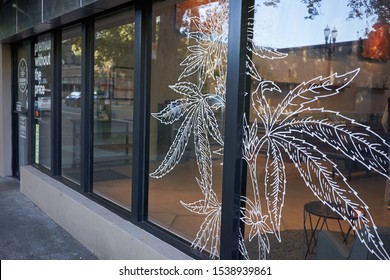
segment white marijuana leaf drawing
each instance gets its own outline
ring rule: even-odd
[[[184,98],[173,101],[168,106],[158,113],[151,115],[164,124],[171,124],[177,121],[183,121],[164,159],[156,170],[150,174],[151,177],[160,178],[172,170],[179,162],[187,146],[191,135],[193,134],[195,153],[200,178],[195,178],[205,198],[191,203],[180,202],[183,206],[191,212],[206,216],[192,244],[193,247],[203,251],[208,245],[211,257],[219,257],[221,204],[213,188],[212,173],[213,175],[212,157],[209,136],[223,148],[223,138],[214,111],[225,106],[225,88],[226,72],[228,17],[228,1],[220,0],[218,5],[213,5],[207,11],[207,21],[196,16],[189,19],[195,25],[196,31],[189,31],[187,35],[189,39],[193,39],[196,44],[188,47],[189,54],[180,65],[185,67],[179,78],[179,82],[169,87],[176,92],[184,96]],[[208,78],[216,83],[215,93],[202,93],[203,86]],[[198,77],[197,84],[187,81],[180,82],[180,80],[194,75]]]
[[[353,120],[333,111],[320,108],[312,108],[308,105],[321,98],[325,98],[337,94],[355,78],[361,69],[357,69],[342,75],[334,74],[328,77],[318,77],[302,83],[289,92],[275,110],[271,110],[266,98],[267,92],[280,91],[276,86],[268,86],[264,89],[261,82],[252,95],[252,105],[261,122],[264,133],[259,133],[257,120],[250,126],[244,121],[244,141],[243,156],[249,167],[254,195],[254,203],[247,198],[242,198],[248,209],[242,208],[244,222],[253,228],[254,221],[263,221],[268,219],[274,234],[280,240],[280,225],[287,181],[286,181],[284,154],[293,162],[305,183],[317,198],[346,220],[371,252],[381,259],[390,259],[378,234],[368,207],[348,183],[348,181],[338,169],[336,164],[329,159],[325,151],[320,150],[315,144],[319,141],[349,158],[362,164],[369,170],[374,170],[384,176],[388,177],[386,168],[389,158],[385,152],[389,147],[385,140],[375,133],[369,127],[358,123]],[[265,191],[267,214],[261,214],[261,208],[256,163],[261,147],[267,148],[264,184]],[[259,257],[266,257],[265,251],[269,252],[269,245],[264,241],[270,229],[263,230],[259,228],[256,233],[261,241],[258,245],[263,252],[259,253]],[[326,113],[331,117],[342,119],[343,123],[333,122],[327,119],[318,120],[311,116],[317,113]],[[359,127],[358,133],[349,128],[353,125]],[[249,218],[245,211],[259,215]],[[342,179],[335,181],[332,172]],[[302,112],[305,117],[298,117]],[[242,239],[242,248],[245,246]]]
[[[285,168],[286,157],[294,164],[306,185],[320,201],[329,206],[349,223],[360,239],[372,253],[381,259],[389,259],[389,255],[384,249],[368,207],[355,192],[337,166],[316,143],[321,142],[326,146],[363,165],[369,170],[373,170],[388,178],[386,167],[390,160],[384,149],[389,148],[388,143],[368,127],[361,124],[334,111],[321,108],[309,107],[317,100],[339,94],[359,74],[359,68],[341,75],[336,73],[328,77],[317,77],[300,84],[288,92],[286,96],[274,110],[267,101],[267,95],[283,93],[275,81],[264,81],[251,57],[269,60],[286,58],[287,54],[282,53],[277,50],[256,46],[252,39],[254,31],[254,19],[249,17],[247,49],[250,54],[246,58],[246,74],[259,84],[251,95],[253,108],[258,115],[252,124],[248,124],[244,115],[243,128],[243,158],[247,163],[254,195],[253,201],[246,197],[242,197],[241,219],[249,228],[249,242],[257,241],[259,250],[258,259],[265,259],[270,250],[268,235],[273,233],[280,242],[280,227],[287,183]],[[164,124],[181,123],[174,140],[160,165],[149,176],[156,178],[160,178],[170,172],[179,162],[188,144],[191,134],[193,137],[199,176],[196,180],[204,198],[191,203],[180,202],[184,207],[194,213],[206,216],[191,246],[202,251],[208,249],[212,258],[219,257],[221,210],[221,204],[213,188],[213,169],[210,139],[214,140],[220,147],[216,153],[222,154],[224,141],[214,111],[225,107],[227,48],[229,9],[229,0],[219,0],[217,5],[212,1],[204,17],[189,17],[196,30],[187,32],[187,36],[196,44],[188,46],[189,54],[180,65],[185,67],[175,84],[169,87],[183,97],[171,102],[161,111],[151,115]],[[257,175],[258,166],[256,164],[261,148],[266,150],[266,159],[264,183],[260,184]],[[204,93],[203,89],[208,79],[216,82],[215,93]],[[241,231],[239,249],[245,259],[250,259]],[[319,112],[343,121],[335,123],[328,119],[315,119]],[[266,213],[263,213],[260,195],[261,184],[265,191]],[[197,82],[181,81],[190,77],[197,77]],[[342,179],[336,181],[333,174]],[[352,126],[358,127],[358,130],[351,130]],[[352,222],[351,215],[356,218]],[[251,7],[249,13],[255,8]]]

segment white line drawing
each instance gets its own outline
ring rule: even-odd
[[[369,170],[373,170],[388,178],[386,166],[390,159],[382,147],[390,148],[386,141],[368,127],[348,118],[337,112],[320,108],[313,108],[309,105],[320,98],[325,98],[337,94],[354,79],[359,72],[359,68],[342,75],[334,74],[328,77],[318,77],[307,82],[302,83],[288,93],[281,103],[272,111],[267,101],[266,95],[281,91],[273,82],[265,81],[260,84],[252,94],[252,106],[261,122],[264,133],[259,134],[257,118],[251,126],[244,120],[244,139],[243,156],[249,167],[254,195],[254,201],[244,197],[242,198],[247,207],[242,208],[243,222],[251,227],[249,241],[256,236],[259,247],[259,258],[264,259],[269,251],[268,233],[273,233],[280,242],[280,225],[287,181],[283,156],[283,151],[294,164],[306,185],[320,201],[327,205],[347,221],[367,248],[380,259],[389,259],[389,255],[385,250],[368,207],[349,184],[347,179],[338,169],[337,165],[328,158],[326,153],[318,149],[314,143],[320,141],[351,159],[357,161]],[[267,214],[262,213],[260,200],[258,179],[256,173],[256,160],[262,146],[267,150],[264,183]],[[326,113],[344,121],[342,124],[332,122],[327,119],[316,119],[308,115],[317,115],[314,113]],[[359,127],[359,132],[351,131],[348,127],[349,123]],[[342,180],[335,180],[332,175],[333,170]],[[249,259],[248,254],[243,250],[244,257]],[[357,218],[353,221],[347,218],[352,216]],[[241,249],[246,246],[241,239]],[[306,113],[304,117],[298,117],[300,113]],[[302,134],[309,137],[301,138]]]
[[[371,252],[381,259],[390,259],[389,255],[384,249],[368,207],[350,185],[335,163],[328,158],[326,153],[314,145],[315,141],[320,141],[362,165],[388,178],[386,167],[390,159],[382,147],[389,148],[385,140],[375,133],[370,128],[342,115],[338,112],[321,108],[309,107],[318,99],[330,97],[341,93],[344,87],[348,86],[360,72],[359,68],[343,74],[335,73],[327,77],[320,76],[300,84],[288,92],[286,96],[275,109],[271,108],[266,97],[271,94],[282,93],[276,82],[263,80],[250,56],[271,60],[284,58],[288,55],[277,50],[255,46],[251,38],[254,30],[254,19],[250,17],[248,25],[248,40],[247,47],[246,74],[259,84],[251,94],[252,106],[258,116],[251,125],[243,117],[243,158],[247,163],[254,195],[253,201],[245,196],[241,198],[245,206],[241,208],[242,221],[249,226],[249,242],[257,241],[259,250],[258,259],[265,259],[270,250],[268,235],[273,233],[280,242],[280,226],[287,182],[284,155],[288,156],[287,160],[292,161],[305,183],[316,197],[346,220]],[[204,198],[191,203],[180,202],[184,207],[194,213],[205,216],[205,219],[192,243],[193,247],[202,251],[207,249],[213,259],[219,257],[221,210],[221,204],[213,188],[213,173],[212,152],[222,154],[224,141],[214,111],[225,106],[225,95],[229,6],[229,0],[219,0],[217,5],[213,5],[207,11],[206,19],[195,16],[188,19],[196,26],[196,31],[188,30],[187,36],[195,41],[195,45],[188,46],[189,55],[180,65],[185,67],[176,84],[169,87],[183,97],[172,102],[159,112],[151,115],[164,124],[182,123],[165,157],[157,169],[149,175],[154,178],[160,178],[170,172],[179,163],[192,133],[194,137],[194,144],[199,176],[196,180]],[[266,214],[262,211],[259,180],[256,173],[258,168],[265,168],[264,185],[265,190]],[[337,124],[327,119],[316,119],[313,115],[321,112],[343,120],[343,124]],[[256,167],[256,160],[262,148],[266,149],[266,167]],[[203,88],[207,80],[213,80],[216,84],[215,93],[203,93]],[[240,251],[244,259],[250,259],[243,236],[240,232]],[[210,144],[212,138],[221,148],[213,152]],[[360,128],[358,133],[350,130],[348,124],[354,125]],[[189,77],[197,77],[197,83],[183,80]],[[358,218],[353,222],[346,218],[352,215]],[[337,176],[343,180],[335,180],[332,175],[332,170]],[[296,136],[303,134],[307,136],[305,140]]]
[[[195,27],[195,31],[187,30],[188,39],[193,39],[196,44],[188,47],[189,54],[180,65],[185,67],[176,84],[169,86],[172,90],[184,97],[172,102],[159,113],[155,113],[151,115],[164,124],[171,124],[177,121],[182,121],[181,125],[169,150],[158,168],[149,175],[154,178],[160,178],[172,170],[179,162],[184,152],[192,133],[193,134],[196,159],[200,178],[195,178],[205,198],[191,203],[180,202],[184,207],[194,213],[206,216],[191,246],[202,251],[206,249],[210,251],[210,256],[216,259],[219,255],[220,234],[221,204],[213,188],[212,176],[213,172],[212,153],[209,136],[221,147],[223,147],[223,138],[214,111],[225,106],[225,94],[228,28],[229,4],[228,0],[219,0],[218,4],[211,2],[209,6],[205,11],[206,18],[195,16],[188,18]],[[202,93],[206,80],[211,80],[215,82],[215,93]],[[191,77],[197,77],[197,83],[181,80]]]

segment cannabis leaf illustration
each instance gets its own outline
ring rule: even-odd
[[[192,32],[188,32],[188,37],[195,40],[196,44],[192,45],[187,48],[190,53],[180,65],[185,67],[178,80],[197,74],[199,78],[199,87],[202,87],[208,77],[215,80],[217,76],[225,75],[226,71],[227,46],[228,30],[228,14],[229,1],[221,0],[216,3],[211,3],[215,7],[205,10],[207,20],[197,16],[188,18],[195,27],[196,31]]]
[[[178,120],[183,119],[180,127],[171,146],[164,159],[156,170],[149,175],[152,177],[159,178],[165,175],[173,169],[179,162],[184,152],[191,134],[193,133],[195,152],[200,178],[196,179],[199,186],[204,196],[204,199],[191,203],[187,203],[181,202],[183,206],[191,212],[206,216],[205,220],[201,226],[192,245],[195,248],[202,250],[210,243],[210,254],[213,258],[218,256],[219,245],[220,225],[221,205],[213,189],[212,172],[212,159],[209,135],[218,143],[222,146],[223,142],[222,136],[220,132],[218,122],[213,112],[212,107],[217,108],[223,105],[223,100],[219,94],[204,94],[200,93],[199,89],[195,84],[188,82],[180,82],[170,87],[175,91],[187,97],[172,102],[160,112],[152,115],[163,123],[170,124]]]
[[[361,70],[359,68],[341,75],[335,73],[328,77],[319,76],[311,80],[300,84],[290,91],[273,111],[269,105],[265,95],[273,91],[280,92],[279,88],[270,82],[266,88],[261,83],[252,94],[252,104],[261,122],[264,134],[258,133],[258,127],[257,120],[250,126],[244,121],[243,157],[249,167],[254,195],[254,202],[247,198],[242,198],[250,213],[257,212],[260,217],[249,219],[247,214],[242,220],[249,226],[253,225],[254,221],[265,221],[269,216],[272,231],[280,241],[280,223],[286,187],[285,162],[282,156],[286,155],[294,164],[306,185],[316,197],[347,221],[360,239],[372,253],[381,259],[390,259],[378,234],[372,217],[369,208],[353,189],[335,163],[329,158],[324,150],[320,150],[315,144],[320,142],[332,149],[384,176],[388,177],[386,168],[389,158],[386,152],[390,146],[383,139],[368,127],[358,123],[353,120],[333,111],[320,108],[312,108],[308,106],[321,98],[327,98],[341,93],[343,88],[347,87]],[[261,214],[261,208],[256,171],[256,160],[262,146],[267,148],[264,184],[268,215]],[[316,113],[325,113],[332,118],[342,120],[343,122],[333,122],[328,119],[315,119]],[[258,245],[263,250],[268,249],[267,244],[262,241]],[[262,238],[267,231],[258,230],[256,234]],[[333,179],[332,172],[336,174],[340,180]],[[354,132],[353,127],[357,127]]]
[[[268,236],[268,233],[273,233],[273,230],[268,226],[267,221],[268,217],[267,215],[263,215],[259,207],[252,202],[252,201],[245,197],[241,198],[243,199],[248,207],[244,208],[243,206],[241,209],[241,213],[242,219],[244,223],[250,226],[249,237],[249,242],[251,242],[253,238],[257,237],[257,241],[259,245],[259,258],[264,258],[270,249],[270,244]]]
[[[389,259],[389,255],[384,249],[368,207],[353,189],[337,166],[328,156],[328,148],[388,178],[386,167],[389,162],[387,151],[389,147],[386,141],[366,126],[337,112],[313,106],[319,100],[340,94],[348,87],[358,74],[359,68],[341,75],[336,73],[326,77],[319,76],[298,85],[287,93],[283,93],[276,81],[264,80],[258,70],[253,58],[265,60],[283,59],[288,55],[277,50],[256,45],[254,38],[254,18],[248,18],[248,29],[246,67],[246,74],[258,84],[251,94],[252,107],[258,116],[249,124],[245,115],[243,119],[243,158],[247,163],[253,191],[253,199],[242,196],[241,219],[249,228],[249,242],[257,241],[259,250],[258,259],[265,259],[271,248],[268,235],[273,234],[281,242],[280,230],[282,213],[287,186],[286,161],[293,162],[304,182],[317,198],[347,221],[360,239],[374,255],[382,259]],[[151,115],[163,124],[181,123],[174,139],[162,162],[149,176],[156,178],[160,178],[168,173],[179,163],[192,134],[199,176],[196,181],[203,195],[202,199],[188,203],[181,201],[182,206],[194,213],[206,216],[191,245],[200,250],[209,250],[211,257],[216,258],[219,254],[221,212],[222,206],[213,188],[213,172],[212,153],[223,155],[223,136],[214,112],[225,107],[227,47],[229,10],[229,0],[220,0],[208,4],[204,17],[197,16],[189,17],[194,29],[188,29],[187,36],[194,44],[187,47],[189,54],[180,65],[184,68],[175,84],[169,87],[183,97],[169,103],[164,109]],[[263,183],[259,183],[257,161],[260,151],[265,151],[266,160]],[[239,250],[245,259],[249,259],[243,233],[240,231]],[[286,94],[276,108],[271,108],[267,97]],[[215,85],[215,93],[210,93],[204,87],[209,81]],[[210,140],[214,141],[219,148],[211,150]],[[265,198],[260,197],[260,186],[264,187]],[[327,114],[328,119],[320,119],[315,116]],[[272,6],[280,1],[265,1]],[[253,12],[254,6],[249,9],[248,14]],[[190,77],[193,81],[184,81]],[[266,202],[263,206],[262,199]]]
[[[219,256],[219,246],[220,242],[219,238],[220,234],[221,204],[213,190],[204,190],[204,193],[208,201],[204,199],[189,204],[182,202],[181,203],[185,208],[194,213],[206,216],[204,221],[200,227],[200,229],[192,243],[192,247],[197,248],[201,251],[205,250],[207,245],[210,243],[210,256],[214,258]]]
[[[195,151],[198,163],[201,167],[201,176],[207,181],[207,185],[211,185],[211,181],[204,172],[209,172],[210,168],[208,164],[204,164],[204,160],[211,161],[210,144],[207,135],[208,131],[215,141],[223,146],[223,142],[216,118],[209,102],[216,100],[222,102],[221,98],[216,94],[202,94],[197,86],[190,82],[180,82],[169,87],[175,91],[188,97],[171,102],[160,113],[152,113],[152,116],[165,124],[171,124],[183,118],[182,123],[169,150],[164,159],[157,169],[149,175],[152,177],[159,178],[165,175],[173,169],[181,159],[189,140],[191,133],[194,132]]]

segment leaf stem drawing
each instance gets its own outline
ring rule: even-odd
[[[361,70],[357,68],[342,74],[334,73],[328,76],[318,76],[297,85],[287,92],[283,92],[276,81],[263,79],[252,57],[263,60],[282,60],[289,55],[276,50],[255,45],[253,38],[255,23],[253,18],[249,18],[248,31],[247,50],[251,54],[246,56],[246,75],[257,83],[251,95],[251,104],[256,116],[249,124],[246,117],[243,118],[243,143],[242,158],[247,163],[254,198],[242,197],[241,220],[249,228],[247,241],[240,231],[239,249],[245,260],[250,258],[247,248],[248,242],[257,242],[259,259],[266,259],[270,249],[269,235],[273,235],[281,242],[281,221],[288,181],[286,169],[286,162],[292,162],[303,181],[317,199],[321,201],[348,222],[359,238],[371,252],[381,259],[390,259],[389,255],[384,248],[368,206],[351,186],[336,164],[329,157],[329,151],[340,154],[387,178],[387,165],[389,164],[388,143],[369,127],[332,110],[316,107],[317,101],[342,94],[353,82]],[[151,115],[163,124],[181,123],[173,142],[161,163],[149,176],[159,179],[174,169],[182,157],[192,134],[194,143],[194,150],[199,176],[195,178],[203,197],[195,202],[180,202],[188,211],[205,217],[191,245],[201,251],[208,250],[212,258],[217,258],[219,254],[221,214],[222,206],[214,189],[213,182],[213,168],[211,140],[219,147],[218,154],[223,150],[224,141],[215,111],[225,107],[227,63],[227,37],[229,13],[229,0],[212,1],[205,9],[206,17],[196,16],[189,18],[195,30],[188,30],[187,35],[193,44],[188,46],[189,55],[179,64],[184,68],[178,78],[178,82],[168,87],[182,97],[171,102],[162,110]],[[285,96],[275,109],[269,105],[269,99],[276,95]],[[215,84],[215,93],[209,93],[204,86],[211,81]],[[258,166],[257,162],[260,155],[265,158],[265,166]],[[264,169],[264,178],[259,178],[258,173],[260,168]],[[325,114],[329,117],[321,119],[316,116]],[[196,82],[186,80],[195,77]],[[264,197],[260,196],[264,187]]]

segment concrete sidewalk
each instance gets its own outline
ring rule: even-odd
[[[97,259],[93,254],[84,247],[67,232],[55,223],[44,213],[19,191],[19,183],[17,179],[0,177],[0,259],[5,260],[68,260],[91,259]]]

